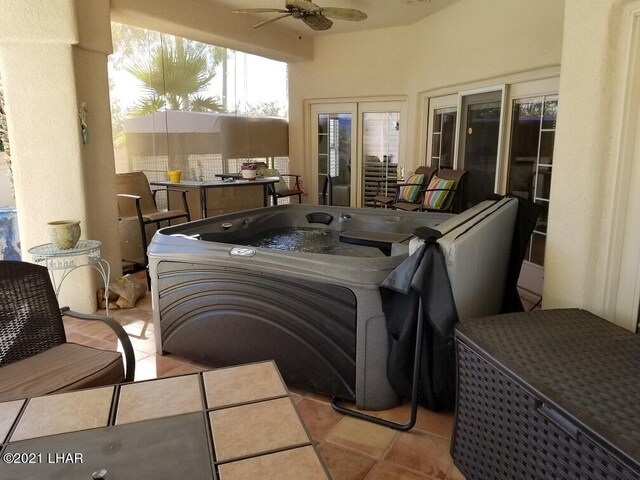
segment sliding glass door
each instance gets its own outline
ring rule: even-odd
[[[525,294],[532,293],[530,300],[536,301],[541,297],[544,272],[543,271],[555,134],[555,126],[558,101],[558,77],[543,79],[502,86],[430,98],[427,119],[425,158],[427,164],[434,166],[467,170],[462,187],[462,208],[466,209],[482,201],[491,193],[512,193],[535,202],[542,210],[529,244],[518,285]]]
[[[485,200],[487,196],[493,193],[498,193],[499,183],[498,173],[500,172],[498,165],[500,161],[499,155],[501,142],[503,89],[494,91],[461,96],[461,103],[460,136],[457,168],[466,170],[461,202],[463,210],[471,207]]]

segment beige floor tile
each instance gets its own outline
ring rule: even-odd
[[[146,354],[146,356],[141,358],[135,357],[137,358],[136,365],[135,380],[138,381],[156,378],[160,378],[168,375],[173,370],[175,370],[185,365],[186,363],[173,358],[170,356],[161,356],[153,354]],[[145,354],[145,352],[140,353]]]
[[[11,438],[14,441],[62,433],[106,426],[108,422],[110,407],[112,401],[114,386],[97,388],[33,398],[29,402]]]
[[[376,463],[374,459],[339,447],[327,442],[321,442],[318,446],[318,451],[330,473],[334,480],[360,480],[365,479]]]
[[[156,418],[199,411],[203,409],[199,381],[197,374],[128,384],[121,387],[116,418],[116,424],[123,424]]]
[[[434,412],[419,405],[417,412],[416,422],[414,429],[419,430],[437,435],[450,439],[453,431],[454,413],[452,411],[442,412]],[[398,423],[405,424],[410,420],[411,406],[409,402],[404,402],[403,404],[391,409],[383,410],[364,410],[355,408],[354,404],[345,401],[344,406],[369,415]]]
[[[388,462],[383,461],[379,463],[369,476],[368,475],[367,480],[429,480],[432,478],[425,475]]]
[[[448,480],[465,480],[465,477],[455,465],[452,465],[450,469],[446,478]]]
[[[226,460],[243,456],[299,444],[303,444],[310,441],[289,398],[284,398],[224,409],[210,412],[212,431],[217,459]]]
[[[329,404],[305,398],[303,398],[295,405],[313,439],[318,440],[322,440],[325,436],[343,417],[343,415],[334,411]]]
[[[0,443],[4,442],[20,411],[20,410],[24,404],[25,400],[18,400],[14,401],[0,403]]]
[[[295,404],[297,404],[305,398],[301,395],[297,393],[290,392],[290,396],[294,403]]]
[[[221,480],[246,480],[250,479],[271,480],[322,480],[328,478],[312,446],[285,451],[221,465],[219,469]]]
[[[450,441],[442,438],[418,431],[402,432],[386,456],[385,460],[407,468],[411,470],[420,472],[434,478],[441,479],[445,478],[452,464],[452,460],[449,454]]]
[[[363,453],[378,458],[382,456],[396,436],[396,432],[394,430],[350,417],[343,417],[333,428],[325,438],[325,440],[340,446]]]
[[[264,363],[251,364],[228,368],[223,368],[205,372],[203,375],[208,404],[209,408],[213,408],[281,396],[288,393],[273,362],[262,362]]]

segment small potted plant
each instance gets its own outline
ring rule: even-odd
[[[242,164],[241,169],[242,178],[246,180],[255,180],[257,175],[257,167],[255,163],[251,162],[246,162]]]

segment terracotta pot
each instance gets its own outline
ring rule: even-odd
[[[51,243],[56,247],[60,249],[71,249],[75,247],[79,240],[81,232],[80,223],[79,221],[69,220],[62,220],[50,222],[48,224],[49,235]]]

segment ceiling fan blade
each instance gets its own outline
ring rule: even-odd
[[[347,8],[325,7],[321,7],[321,14],[324,16],[341,20],[358,21],[365,20],[368,16],[363,12],[356,9]]]
[[[293,15],[290,13],[286,13],[288,14],[281,15],[265,21],[259,23],[253,26],[255,27],[252,28],[258,28],[264,26],[281,19]]]
[[[305,0],[293,0],[287,2],[287,6],[291,5],[303,11],[313,11],[320,10],[320,7],[309,1]]]
[[[326,30],[330,28],[333,24],[333,22],[327,18],[321,15],[306,15],[301,17],[305,24],[306,24],[310,27],[315,30]]]
[[[240,9],[234,10],[231,12],[236,13],[250,14],[257,13],[288,13],[288,10],[279,9],[271,8],[248,8],[246,9]]]

